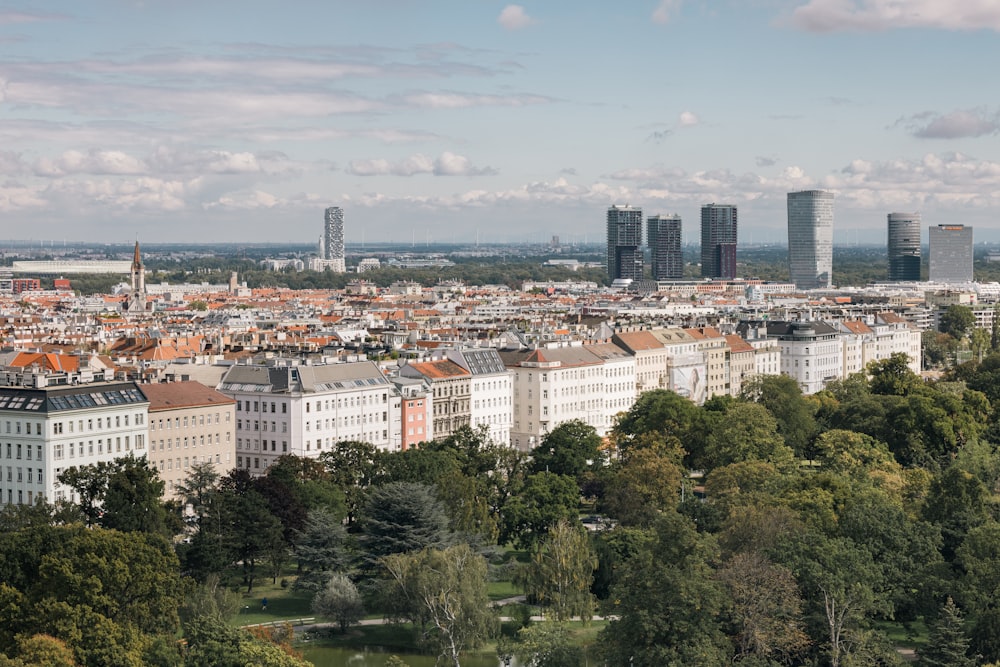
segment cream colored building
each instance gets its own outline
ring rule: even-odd
[[[174,499],[176,486],[185,481],[193,463],[211,462],[221,477],[235,466],[235,400],[198,382],[188,381],[143,385],[139,386],[149,401],[149,441],[148,458],[165,483],[164,499]]]

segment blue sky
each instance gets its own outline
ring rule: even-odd
[[[487,0],[332,0],[309,2],[174,0],[59,2],[0,2],[0,238],[121,241],[315,241],[326,205],[344,206],[347,241],[448,241],[601,240],[606,207],[629,202],[650,214],[680,213],[688,240],[697,239],[699,207],[711,201],[738,205],[742,240],[785,242],[785,192],[822,187],[836,192],[836,242],[884,242],[887,212],[920,211],[926,224],[974,224],[977,240],[1000,240],[1000,86],[1000,0],[671,0],[494,2]]]

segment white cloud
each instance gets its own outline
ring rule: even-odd
[[[922,138],[937,138],[952,139],[990,135],[1000,132],[1000,112],[991,112],[984,108],[956,110],[946,114],[940,114],[933,112],[925,112],[906,118],[899,119],[895,124],[905,126],[914,136]]]
[[[660,0],[659,4],[652,13],[652,20],[657,23],[665,24],[671,21],[679,11],[683,0]]]
[[[59,157],[54,160],[40,158],[35,164],[34,169],[37,176],[56,177],[74,174],[117,175],[135,175],[147,173],[147,167],[142,161],[121,151],[92,149],[85,153],[75,150],[67,150]]]
[[[506,29],[511,30],[516,30],[525,28],[537,22],[527,14],[523,6],[515,4],[510,4],[505,6],[498,17],[497,22]]]
[[[810,0],[806,4],[798,7],[792,13],[791,22],[795,27],[812,32],[831,32],[844,30],[859,31],[879,31],[897,28],[933,28],[951,30],[977,30],[986,29],[1000,31],[1000,4],[994,0],[951,0],[947,2],[940,0]]]
[[[490,167],[474,167],[467,157],[444,151],[439,157],[433,159],[423,154],[415,154],[397,162],[392,162],[384,158],[351,161],[346,169],[347,173],[358,176],[379,176],[383,175],[410,176],[421,174],[430,174],[438,176],[468,176],[493,175],[497,173],[497,169]]]
[[[437,109],[454,109],[484,106],[497,106],[516,107],[551,102],[551,99],[543,96],[526,94],[498,95],[475,94],[441,91],[443,92],[417,92],[406,94],[400,98],[403,103],[414,107]]]
[[[679,116],[678,123],[680,127],[687,127],[694,126],[700,123],[700,119],[695,113],[688,111],[684,111]]]

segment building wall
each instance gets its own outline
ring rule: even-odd
[[[962,225],[938,225],[929,227],[929,280],[933,282],[948,283],[972,282],[973,278],[973,228]]]
[[[149,416],[149,448],[148,455],[150,462],[159,472],[160,478],[165,482],[164,499],[176,498],[176,487],[187,479],[192,464],[200,462],[213,463],[215,471],[221,476],[227,474],[235,465],[235,402],[222,404],[156,409],[151,409]]]

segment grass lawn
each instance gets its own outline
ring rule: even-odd
[[[415,635],[412,624],[405,623],[396,625],[352,626],[344,634],[336,630],[323,633],[322,637],[311,641],[311,645],[317,645],[335,647],[356,648],[376,646],[381,647],[402,653],[420,653],[420,649],[415,644]]]
[[[884,621],[877,623],[878,627],[883,631],[893,644],[896,646],[914,649],[918,649],[926,645],[928,638],[928,628],[922,619],[911,623],[905,623]]]
[[[512,582],[508,581],[492,581],[488,583],[488,591],[489,599],[492,601],[518,596],[523,594],[522,590]]]
[[[280,586],[280,577],[277,584],[273,584],[270,577],[258,579],[255,584],[253,593],[245,595],[245,587],[241,589],[240,612],[230,620],[230,624],[238,626],[301,618],[314,616],[310,608],[311,594],[306,592],[293,590],[290,584],[286,589]],[[268,599],[267,611],[262,609],[262,598]]]

